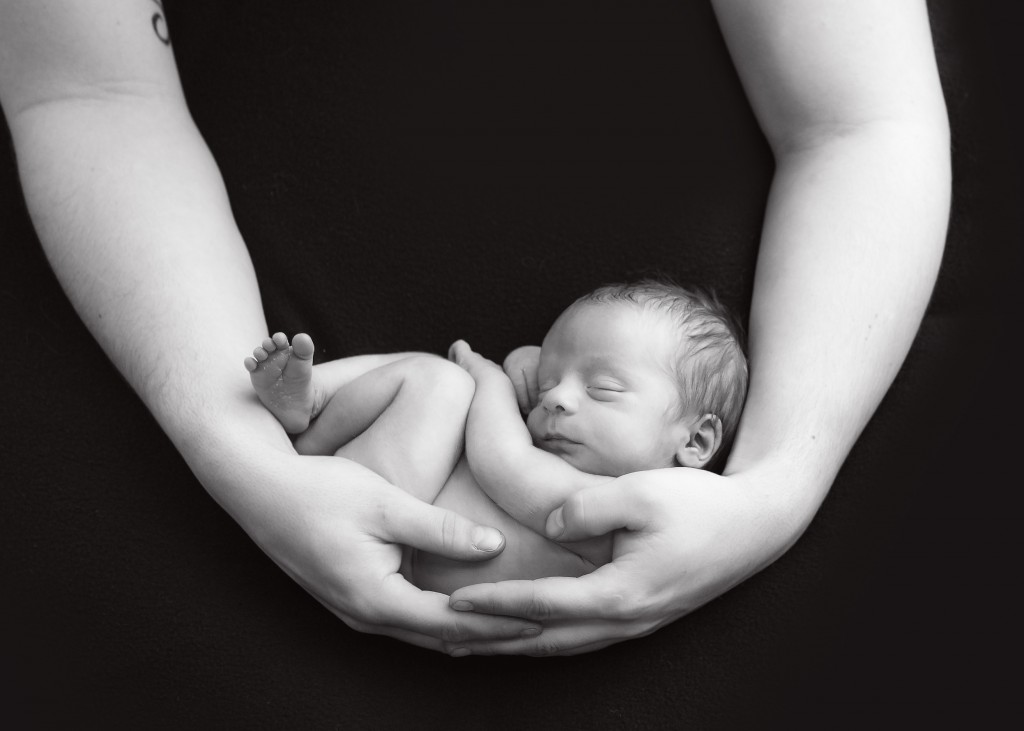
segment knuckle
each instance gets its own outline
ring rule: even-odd
[[[599,616],[616,619],[625,619],[631,610],[630,601],[629,597],[623,593],[615,592],[612,592],[601,595],[598,599],[597,604],[597,608]]]
[[[641,620],[646,613],[647,605],[643,598],[639,596],[631,594],[618,596],[617,609],[611,615],[620,620],[630,622],[635,622]]]
[[[569,498],[564,504],[563,509],[563,518],[567,525],[571,525],[585,532],[587,528],[587,513],[585,501],[583,497],[580,493],[576,493]]]
[[[627,590],[606,591],[596,597],[596,606],[597,616],[609,620],[632,623],[642,621],[648,615],[651,604],[645,592],[630,586]]]
[[[460,643],[467,639],[468,634],[463,623],[457,620],[454,620],[441,627],[440,638],[444,643]]]
[[[643,513],[648,514],[659,508],[658,502],[660,492],[656,487],[645,481],[641,480],[630,483],[631,498],[635,506]]]
[[[440,529],[441,533],[440,538],[442,549],[450,553],[457,547],[457,517],[452,513],[446,511],[443,516]]]
[[[542,635],[535,644],[528,654],[537,657],[553,656],[561,652],[562,648],[560,643],[548,639],[544,639]]]
[[[551,609],[550,605],[546,600],[534,593],[530,600],[527,615],[532,618],[539,620],[545,620],[550,618],[551,614]]]

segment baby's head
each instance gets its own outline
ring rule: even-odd
[[[740,331],[729,312],[710,294],[648,279],[639,283],[604,286],[577,300],[559,316],[543,341],[538,372],[539,399],[526,420],[536,446],[559,456],[582,472],[612,476],[669,466],[708,467],[725,449],[734,435],[746,393],[747,369]]]

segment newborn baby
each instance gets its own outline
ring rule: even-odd
[[[429,355],[360,356],[312,366],[313,342],[307,335],[296,335],[291,343],[280,333],[266,340],[245,363],[258,397],[295,438],[295,447],[301,454],[334,455],[359,462],[415,496],[501,530],[507,546],[495,559],[480,563],[463,563],[408,550],[402,572],[420,588],[449,594],[459,587],[484,582],[586,574],[611,559],[611,535],[564,545],[544,537],[547,516],[577,490],[635,471],[677,466],[702,469],[714,464],[734,435],[746,392],[747,367],[738,329],[728,311],[712,297],[700,291],[655,281],[601,287],[571,304],[551,326],[540,349],[521,349],[527,364],[523,374],[530,383],[536,375],[536,394],[524,424],[512,381],[503,370],[459,340],[449,349],[451,362]]]

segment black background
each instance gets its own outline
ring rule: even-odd
[[[954,142],[954,202],[947,252],[931,307],[906,364],[803,539],[776,564],[689,617],[649,637],[575,659],[451,658],[349,630],[280,572],[209,498],[75,316],[46,264],[24,210],[9,145],[0,150],[0,295],[7,326],[0,422],[3,710],[25,727],[84,726],[339,728],[849,727],[992,722],[1013,706],[1019,682],[1020,479],[1016,462],[1022,401],[1016,362],[1021,264],[1020,17],[1010,3],[934,0],[929,5]],[[296,2],[259,8],[225,2],[167,3],[173,44],[190,107],[225,176],[238,222],[253,253],[271,329],[312,332],[324,357],[405,349],[443,350],[459,336],[493,358],[539,337],[567,301],[598,284],[658,272],[710,285],[746,314],[771,162],[706,3],[421,3],[412,5]]]

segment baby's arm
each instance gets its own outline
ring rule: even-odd
[[[533,446],[532,439],[520,413],[513,384],[500,367],[471,350],[466,341],[457,341],[451,348],[449,356],[472,375],[476,383],[476,389],[469,413],[466,430],[466,455],[474,477],[490,498],[519,522],[544,536],[547,516],[578,490],[607,482],[613,478],[581,472],[558,457]]]

